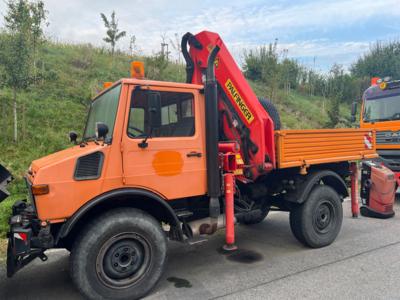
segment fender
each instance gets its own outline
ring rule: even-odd
[[[123,189],[119,189],[108,192],[96,197],[88,202],[83,206],[68,219],[62,226],[57,237],[56,242],[65,237],[70,233],[73,228],[81,218],[87,214],[90,210],[99,205],[107,201],[112,198],[117,198],[123,196],[141,196],[145,197],[150,198],[155,201],[164,209],[171,224],[174,227],[178,230],[178,239],[183,241],[183,233],[181,228],[179,225],[179,220],[171,206],[160,196],[150,191],[142,189],[136,188],[125,188]]]
[[[296,191],[289,193],[285,195],[285,200],[292,202],[301,204],[306,201],[313,188],[318,182],[322,180],[324,184],[333,188],[342,198],[349,196],[347,186],[344,180],[338,174],[333,171],[329,170],[323,170],[321,171],[317,171],[308,175],[305,181],[299,182],[296,186]]]

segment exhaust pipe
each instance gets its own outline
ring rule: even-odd
[[[186,76],[187,74],[186,81],[188,83],[192,83],[192,79],[194,71],[195,68],[194,63],[189,53],[187,47],[188,42],[190,44],[189,45],[193,46],[197,49],[201,50],[202,46],[200,42],[196,39],[194,35],[188,32],[182,37],[181,44],[181,50],[186,63]]]
[[[189,229],[189,233],[192,237],[196,237],[200,235],[209,234],[208,231],[209,224],[213,221],[212,220],[210,217],[193,221],[186,224],[188,225],[187,229]],[[216,219],[217,219],[216,226],[216,230],[222,229],[226,227],[226,219],[224,214],[220,214]],[[235,224],[236,222],[236,217],[234,220]]]
[[[207,184],[209,200],[209,222],[204,223],[203,230],[205,234],[212,234],[217,230],[218,222],[218,217],[220,214],[220,207],[219,198],[221,194],[221,183],[218,158],[218,122],[217,83],[215,79],[214,61],[220,49],[220,46],[215,46],[209,55],[208,59],[206,72],[205,95],[206,125],[206,146],[207,158],[206,162],[207,166]],[[186,69],[187,75],[186,82],[191,84],[195,67],[194,63],[188,51],[187,46],[188,44],[200,50],[203,48],[202,44],[198,41],[194,35],[188,32],[182,37],[181,44],[182,53],[186,62]]]
[[[220,207],[219,198],[221,194],[221,184],[218,154],[218,130],[219,126],[218,122],[217,83],[215,78],[214,63],[216,56],[221,48],[215,46],[209,55],[208,60],[206,73],[205,96],[206,124],[206,136],[207,166],[207,182],[208,194],[210,198],[209,207],[209,214],[210,218],[208,226],[205,225],[204,232],[208,234],[212,234],[217,230],[218,222],[218,217],[220,214]]]

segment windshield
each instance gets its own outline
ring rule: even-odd
[[[121,88],[121,85],[118,85],[100,96],[93,101],[91,105],[88,118],[84,135],[84,139],[90,139],[96,137],[95,132],[96,122],[102,122],[106,124],[109,128],[109,132],[106,138],[112,138],[118,105]]]
[[[400,120],[400,94],[392,95],[394,96],[366,99],[365,104],[363,120],[366,122],[373,122],[393,120]]]

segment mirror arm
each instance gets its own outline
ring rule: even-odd
[[[148,147],[148,143],[147,141],[149,137],[151,137],[153,129],[152,127],[150,130],[150,132],[138,145],[139,148],[144,149]]]

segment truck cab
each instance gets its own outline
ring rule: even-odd
[[[36,195],[35,200],[39,219],[57,220],[62,221],[69,217],[87,202],[97,196],[125,186],[149,191],[169,200],[206,194],[206,186],[204,110],[204,96],[201,92],[202,86],[190,84],[173,84],[166,82],[156,82],[133,79],[122,79],[104,91],[94,99],[89,113],[82,141],[76,146],[32,162],[28,177],[31,186],[51,184],[48,194]],[[100,142],[96,137],[96,130],[100,123],[107,131]],[[159,111],[158,115],[154,116],[152,110]],[[170,189],[173,185],[181,188]]]
[[[393,81],[389,79],[384,80],[375,77],[371,81],[371,86],[363,93],[362,104],[360,115],[360,128],[376,129],[376,145],[379,156],[379,160],[387,167],[395,173],[398,184],[400,184],[400,81]]]

